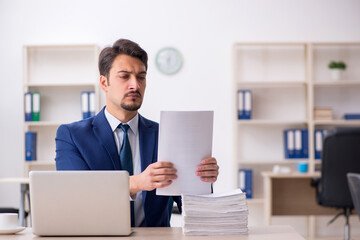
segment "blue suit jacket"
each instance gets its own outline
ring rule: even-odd
[[[56,166],[57,170],[121,170],[118,152],[112,130],[105,116],[104,108],[94,117],[69,124],[62,125],[58,128],[56,138]],[[141,168],[143,172],[149,165],[157,161],[158,135],[159,124],[142,117],[139,113],[139,138],[140,148]],[[169,221],[169,197],[163,196],[157,196],[155,190],[151,191],[143,191],[143,203],[145,215],[145,226],[152,227],[165,227],[170,226]]]

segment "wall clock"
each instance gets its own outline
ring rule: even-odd
[[[171,47],[167,47],[159,50],[156,56],[156,65],[159,71],[165,74],[170,75],[177,73],[181,68],[183,63],[183,59],[180,53],[177,49]]]

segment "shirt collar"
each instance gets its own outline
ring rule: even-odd
[[[115,131],[120,123],[123,123],[114,116],[108,112],[106,108],[105,107],[105,112],[104,110],[105,116],[113,132]],[[127,123],[134,134],[135,135],[137,134],[138,128],[139,114],[137,113],[131,120],[126,123],[126,125]]]

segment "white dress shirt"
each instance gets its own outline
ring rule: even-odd
[[[140,148],[139,141],[138,124],[139,120],[139,116],[138,114],[127,123],[125,123],[129,125],[128,136],[132,152],[133,165],[134,175],[140,174],[141,172]],[[108,112],[105,107],[105,116],[113,132],[117,148],[119,154],[123,140],[124,132],[117,126],[122,122]],[[145,217],[144,214],[142,191],[140,191],[135,195],[131,196],[132,200],[134,200],[135,227],[139,227],[143,225]]]

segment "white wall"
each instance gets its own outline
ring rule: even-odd
[[[181,0],[134,0],[130,1],[120,0],[64,0],[60,1],[50,0],[0,0],[0,80],[1,84],[0,105],[0,177],[21,176],[23,160],[22,125],[22,45],[27,44],[71,44],[94,43],[103,47],[111,44],[119,38],[129,38],[139,43],[149,54],[149,70],[146,96],[140,113],[158,122],[160,110],[205,110],[210,109],[215,111],[213,155],[218,159],[220,167],[220,175],[214,191],[233,189],[232,162],[232,72],[231,49],[234,42],[259,42],[340,41],[360,41],[360,1],[356,0],[271,0]],[[172,46],[178,48],[183,55],[185,63],[182,70],[174,76],[165,76],[158,72],[154,63],[154,58],[157,51],[164,46]],[[18,206],[18,185],[2,185],[0,187],[0,206]]]

